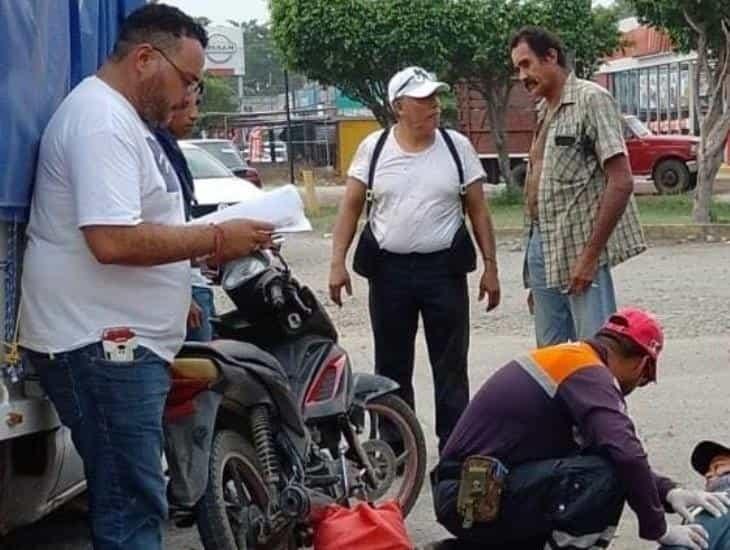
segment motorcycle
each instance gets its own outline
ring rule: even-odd
[[[233,550],[304,547],[311,544],[313,515],[324,505],[335,503],[345,506],[353,499],[375,502],[394,498],[407,516],[421,491],[426,465],[425,439],[417,419],[408,405],[393,393],[399,386],[383,376],[353,372],[347,352],[339,345],[335,326],[311,290],[297,281],[279,252],[261,251],[224,265],[220,283],[236,308],[213,321],[219,339],[205,344],[186,343],[172,367],[173,383],[166,409],[166,452],[171,481],[168,488],[173,514],[184,524],[196,523],[205,550]]]

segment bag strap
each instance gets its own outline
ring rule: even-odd
[[[439,131],[447,146],[457,167],[460,189],[460,193],[463,197],[465,193],[464,184],[464,173],[462,164],[454,143],[453,140],[449,134],[447,129],[439,127]]]
[[[462,164],[454,143],[447,129],[440,127],[439,130],[443,139],[447,146],[452,156],[458,172],[459,182],[459,193],[462,205],[462,214],[466,214],[466,208],[465,197],[467,188],[464,181],[464,172]]]
[[[369,219],[374,197],[372,189],[373,189],[374,180],[376,165],[390,131],[390,129],[386,128],[379,137],[376,143],[371,157],[368,175],[366,198],[366,213],[367,219]]]
[[[369,169],[366,196],[366,213],[368,220],[371,212],[374,197],[373,188],[376,165],[385,143],[389,134],[390,129],[386,128],[377,140],[371,157]],[[461,200],[463,213],[466,209],[465,202],[466,187],[464,183],[464,172],[462,163],[453,140],[445,128],[440,127],[438,130],[447,146],[457,168],[459,183],[459,193]]]

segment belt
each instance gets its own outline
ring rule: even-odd
[[[441,258],[443,256],[447,255],[450,249],[448,248],[428,253],[420,253],[416,252],[408,253],[394,253],[382,248],[381,252],[384,257],[396,259],[408,259],[425,260]]]

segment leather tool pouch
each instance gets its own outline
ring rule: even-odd
[[[475,522],[484,523],[492,522],[498,517],[503,489],[508,471],[500,461],[491,457],[474,455],[467,458],[462,466],[457,503],[457,511],[463,519],[463,527],[467,529],[472,527]]]

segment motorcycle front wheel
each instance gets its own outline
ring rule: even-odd
[[[405,517],[411,511],[419,496],[425,477],[427,455],[424,435],[415,413],[401,398],[392,394],[386,394],[365,403],[364,421],[359,431],[359,442],[365,451],[375,471],[377,483],[368,490],[368,499],[377,503],[389,500],[397,500]],[[384,421],[390,425],[391,438],[398,433],[394,441],[385,439],[379,429]]]
[[[265,513],[269,499],[269,495],[261,475],[255,451],[252,445],[236,431],[224,430],[215,434],[211,449],[207,490],[197,506],[196,515],[198,529],[204,550],[255,550],[261,548],[283,550],[296,549],[293,534],[287,533],[278,541],[269,541],[265,546],[249,545],[246,540],[251,528],[249,510],[252,505],[256,505],[261,513]]]

